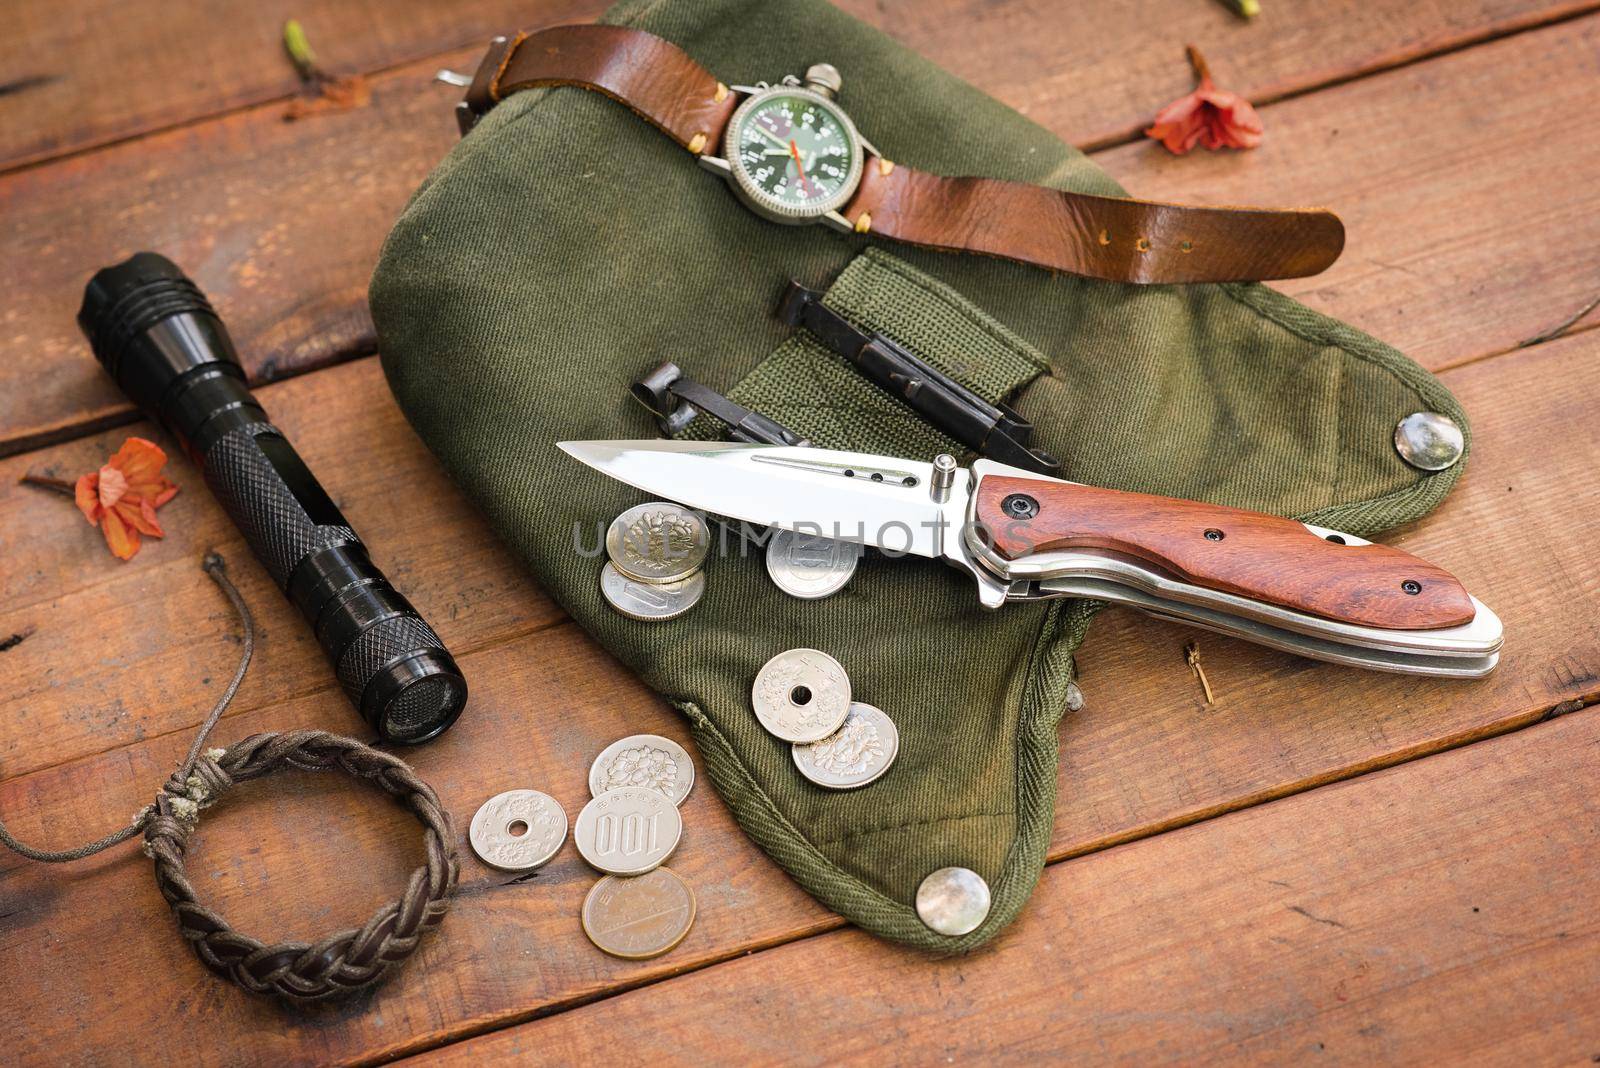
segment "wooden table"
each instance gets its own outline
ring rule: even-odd
[[[295,1012],[218,983],[183,945],[134,845],[61,869],[0,856],[0,1060],[45,1063],[267,1064],[390,1060],[652,1063],[963,1059],[1580,1062],[1600,1059],[1600,711],[1600,336],[1586,319],[1557,340],[1522,345],[1586,305],[1600,287],[1600,3],[1571,0],[1276,0],[1249,26],[1204,0],[1055,4],[1007,0],[849,0],[844,6],[1081,146],[1138,195],[1215,203],[1328,204],[1349,224],[1348,250],[1333,270],[1283,289],[1396,345],[1442,376],[1470,412],[1478,436],[1470,472],[1440,512],[1391,540],[1448,566],[1502,614],[1509,637],[1502,668],[1481,683],[1435,682],[1319,666],[1214,637],[1201,642],[1217,702],[1207,707],[1181,653],[1190,632],[1117,610],[1102,615],[1080,657],[1087,706],[1065,718],[1053,860],[1021,921],[983,952],[935,961],[846,929],[754,848],[709,788],[686,803],[687,839],[673,865],[697,888],[701,917],[684,945],[658,961],[628,964],[592,950],[576,919],[592,875],[569,848],[534,878],[516,879],[464,858],[461,892],[444,928],[399,978],[368,998]],[[72,318],[90,271],[140,248],[159,248],[186,266],[224,311],[266,402],[396,581],[436,624],[475,686],[471,710],[446,737],[409,755],[463,824],[485,797],[509,786],[540,785],[577,811],[589,758],[624,732],[686,735],[673,713],[594,645],[524,576],[430,459],[384,388],[363,296],[379,244],[406,197],[455,140],[454,90],[431,82],[440,66],[467,70],[492,32],[597,14],[595,1],[356,2],[12,0],[0,44],[0,570],[0,812],[21,838],[60,846],[104,833],[145,803],[179,758],[238,655],[235,620],[197,565],[208,545],[226,552],[262,627],[257,661],[216,738],[301,726],[361,728],[307,633],[185,462],[173,464],[183,491],[161,514],[170,536],[119,565],[65,499],[16,484],[24,471],[72,478],[95,467],[131,432],[149,434],[89,356]],[[190,862],[197,886],[243,930],[310,937],[365,918],[417,863],[416,826],[341,779],[301,776],[263,782],[206,816]],[[1220,81],[1258,102],[1269,134],[1260,151],[1172,157],[1137,134],[1156,108],[1189,88],[1183,44],[1202,45]],[[369,74],[370,105],[289,124],[281,116],[296,83],[276,44],[284,17],[300,17],[328,70]]]

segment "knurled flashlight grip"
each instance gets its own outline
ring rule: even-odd
[[[97,273],[88,284],[78,321],[101,364],[138,406],[176,437],[268,573],[307,619],[351,701],[385,741],[419,742],[440,734],[460,713],[468,696],[464,677],[437,635],[370,560],[364,545],[282,433],[272,425],[250,391],[227,330],[200,290],[168,259],[147,251]]]

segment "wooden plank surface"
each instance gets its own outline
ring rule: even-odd
[[[1504,616],[1512,640],[1503,669],[1481,684],[1380,676],[1301,661],[1219,638],[1201,638],[1219,704],[1204,709],[1181,653],[1192,632],[1118,613],[1101,618],[1080,656],[1088,705],[1066,720],[1053,857],[1075,856],[1534,721],[1555,706],[1600,696],[1600,563],[1562,517],[1572,487],[1600,462],[1600,428],[1579,418],[1600,386],[1600,333],[1586,335],[1452,371],[1446,379],[1479,420],[1478,462],[1446,509],[1399,542],[1450,566]],[[417,1049],[838,925],[759,856],[703,787],[687,812],[691,837],[677,866],[701,893],[701,924],[686,945],[660,961],[631,965],[604,959],[585,945],[574,919],[589,878],[570,848],[534,883],[509,885],[468,859],[464,908],[414,969],[329,1027],[298,1017],[278,1035],[261,1034],[276,1011],[214,985],[173,933],[138,854],[84,864],[68,878],[12,858],[0,863],[0,914],[8,914],[0,950],[0,987],[52,1022],[39,1041],[76,1037],[85,1049],[111,1049],[139,998],[124,992],[113,1012],[100,1000],[67,997],[77,978],[65,964],[103,958],[109,939],[120,974],[164,974],[207,994],[142,1029],[152,1054],[178,1055],[201,1020],[219,1055],[231,1061],[357,1059]],[[452,621],[475,699],[460,725],[413,757],[461,821],[491,794],[516,785],[539,785],[577,812],[589,759],[616,736],[642,729],[683,736],[666,707],[567,623],[523,633],[505,625],[495,599],[474,602],[442,589],[436,613]],[[152,581],[204,627],[166,640],[170,661],[144,668],[128,652],[147,639],[110,631],[80,668],[68,668],[70,650],[24,660],[44,629],[0,657],[0,689],[22,686],[35,670],[83,673],[33,693],[29,734],[106,707],[84,697],[93,670],[116,679],[149,671],[135,686],[197,695],[157,709],[167,732],[131,743],[115,724],[58,740],[45,769],[0,783],[0,811],[24,837],[60,842],[132,812],[175,760],[232,660],[229,616],[184,552]],[[197,862],[222,905],[263,930],[305,913],[328,925],[359,920],[367,906],[331,907],[369,871],[396,882],[412,857],[411,830],[358,795],[339,802],[339,819],[299,820],[337,788],[321,788],[298,809],[240,804],[238,831],[200,846]],[[218,729],[221,741],[264,728],[354,722],[320,664],[271,649],[305,629],[259,585],[252,602],[270,620],[252,702]],[[386,399],[368,361],[267,388],[269,406],[293,414],[292,398],[333,377],[338,394],[377,409]],[[376,509],[369,536],[393,558],[409,560],[432,535],[391,511]],[[466,553],[454,583],[477,590],[475,553]],[[309,675],[323,688],[287,701],[259,696],[305,692]],[[498,636],[477,638],[479,617]],[[207,675],[210,687],[173,681]],[[30,978],[59,965],[49,983]]]
[[[190,0],[143,6],[104,0],[13,0],[0,50],[0,170],[295,93],[299,84],[279,45],[283,20],[293,16],[303,23],[325,70],[338,73],[375,71],[485,42],[495,33],[592,18],[608,5],[602,0],[486,0],[449,4],[396,0],[379,5],[321,0],[282,0],[226,5]],[[1269,15],[1248,26],[1207,5],[1157,0],[1083,6],[1064,19],[1059,11],[1013,0],[998,5],[981,0],[845,0],[839,4],[1027,113],[1065,95],[1078,101],[1071,137],[1079,143],[1126,137],[1164,101],[1189,89],[1180,49],[1189,39],[1206,43],[1221,74],[1256,99],[1266,99],[1594,8],[1581,0],[1384,0],[1361,6],[1327,3]],[[1157,31],[1170,48],[1125,49],[1106,43],[1150,39]]]
[[[374,80],[371,107],[290,125],[268,106],[0,177],[0,254],[11,266],[10,308],[0,316],[0,345],[13,357],[0,365],[0,456],[132,418],[127,403],[90,356],[73,320],[87,275],[141,247],[162,249],[188,269],[223,312],[255,380],[268,380],[371,351],[374,341],[364,293],[382,239],[411,192],[456,139],[450,88],[430,83],[436,60],[399,67]],[[1538,30],[1267,108],[1268,142],[1254,153],[1169,158],[1155,145],[1137,144],[1101,155],[1114,174],[1141,196],[1284,205],[1324,201],[1348,217],[1353,233],[1345,257],[1331,272],[1292,290],[1438,367],[1498,350],[1559,320],[1586,302],[1600,251],[1599,193],[1577,176],[1600,169],[1600,146],[1568,136],[1570,117],[1588,108],[1600,20],[1590,18]],[[1080,96],[1055,90],[1028,109],[1034,119],[1070,137],[1083,106]],[[1064,66],[1061,77],[1145,91],[1131,76]],[[1366,25],[1370,6],[1318,5],[1343,26]],[[1315,32],[1291,33],[1302,64],[1322,62]],[[1017,7],[1005,6],[1007,33],[1045,32]],[[1507,70],[1518,71],[1522,93],[1494,91]],[[1168,0],[1174,12],[1212,12],[1198,0]],[[443,58],[457,67],[476,61],[470,48]],[[1242,55],[1254,40],[1268,52],[1266,33],[1238,41]],[[1148,111],[1171,95],[1164,89],[1149,91]],[[1413,4],[1417,12],[1455,10],[1457,5]],[[935,60],[968,54],[951,43]],[[1057,25],[1044,7],[1030,17]]]
[[[906,953],[851,930],[817,937],[419,1057],[419,1064],[581,1064],[613,1059],[621,1047],[633,1063],[692,1065],[707,1048],[731,1063],[854,1064],[858,1063],[1589,1064],[1600,1048],[1600,926],[1591,904],[1600,892],[1600,805],[1592,788],[1600,746],[1600,711],[1590,709],[1510,735],[1048,869],[1029,911],[990,948],[940,961]]]

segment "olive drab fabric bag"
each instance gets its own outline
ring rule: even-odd
[[[823,445],[926,459],[956,447],[807,334],[779,323],[774,306],[790,278],[826,291],[826,303],[857,324],[886,334],[991,401],[1005,398],[1035,425],[1034,443],[1062,459],[1064,476],[1087,483],[1251,507],[1366,535],[1419,518],[1442,500],[1464,465],[1429,474],[1407,467],[1391,444],[1397,421],[1423,409],[1466,420],[1447,390],[1398,351],[1259,285],[1136,286],[1083,279],[991,258],[915,250],[817,226],[785,227],[758,218],[672,141],[614,101],[576,87],[518,92],[487,114],[425,181],[396,223],[371,283],[371,304],[387,378],[413,426],[539,581],[587,631],[686,716],[708,775],[747,833],[813,895],[864,929],[934,951],[970,949],[1016,917],[1039,877],[1052,827],[1060,718],[1077,648],[1098,606],[1073,600],[981,610],[971,578],[932,561],[867,555],[848,587],[827,600],[796,601],[771,584],[760,551],[711,556],[706,597],[682,619],[644,624],[614,613],[601,598],[598,559],[574,551],[574,523],[590,532],[645,497],[566,458],[557,440],[658,437],[651,415],[629,398],[629,383],[664,361]],[[939,174],[981,174],[1112,196],[1122,191],[1083,156],[1031,122],[820,0],[626,0],[604,18],[668,38],[729,84],[770,81],[826,60],[843,74],[842,104],[887,157]],[[888,712],[900,731],[899,759],[884,777],[858,791],[827,791],[800,777],[786,744],[763,731],[749,707],[752,679],[768,657],[795,646],[825,649],[847,668],[856,695]],[[928,873],[951,864],[976,870],[992,889],[989,918],[971,934],[949,938],[925,927],[914,908],[915,889]],[[689,433],[717,433],[703,416]]]

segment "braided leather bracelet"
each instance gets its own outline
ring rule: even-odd
[[[456,887],[459,867],[451,820],[433,790],[400,759],[355,740],[315,729],[253,735],[224,749],[201,750],[205,740],[237,691],[253,654],[254,628],[251,614],[227,575],[222,557],[212,552],[203,565],[240,614],[244,649],[233,679],[201,727],[183,763],[150,804],[136,814],[132,825],[73,850],[46,851],[20,843],[0,822],[0,844],[39,862],[65,862],[90,856],[144,831],[144,851],[154,862],[156,882],[178,921],[180,932],[207,966],[252,993],[273,994],[297,1001],[317,1000],[358,990],[381,982],[415,951],[423,936],[440,923]],[[410,877],[402,897],[379,908],[360,929],[338,931],[313,943],[289,942],[268,944],[233,930],[219,914],[197,900],[184,866],[185,849],[201,812],[239,782],[259,778],[283,767],[312,771],[338,768],[383,790],[404,804],[424,826],[425,862]]]

